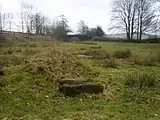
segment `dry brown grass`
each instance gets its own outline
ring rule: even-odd
[[[118,65],[115,58],[111,58],[109,59],[105,59],[104,64],[103,62],[104,67],[106,67],[117,68],[118,66]]]
[[[57,80],[63,77],[76,77],[80,76],[80,73],[84,71],[84,67],[79,64],[75,56],[64,51],[54,49],[47,53],[39,55],[33,56],[31,58],[28,62],[28,64],[26,70],[35,74],[44,74],[48,75],[50,80]]]

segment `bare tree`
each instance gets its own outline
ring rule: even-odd
[[[66,41],[68,40],[67,35],[68,32],[71,32],[70,28],[69,28],[67,19],[64,15],[60,15],[59,17],[59,21],[58,19],[56,26],[54,30],[54,34],[56,38],[56,39]]]
[[[24,31],[24,4],[23,0],[21,0],[21,11],[20,15],[21,19],[21,24],[22,34]]]
[[[82,34],[83,35],[87,34],[88,28],[88,27],[85,23],[85,22],[81,20],[78,24],[78,32]]]
[[[45,34],[45,30],[47,25],[48,25],[49,21],[47,17],[46,17],[41,13],[37,13],[34,15],[32,15],[31,20],[32,18],[31,23],[33,26],[34,30],[36,34],[42,34],[40,35]]]
[[[155,9],[154,8],[155,3],[156,5],[156,1],[152,0],[138,0],[137,3],[138,3],[137,6],[137,12],[138,14],[137,19],[138,17],[137,26],[137,33],[138,33],[137,37],[141,42],[142,38],[142,34],[146,32],[155,32],[155,31],[157,28],[158,19],[156,14],[155,14],[157,10]]]
[[[11,29],[11,25],[13,18],[13,14],[11,13],[0,13],[0,30],[1,32],[8,26],[6,25],[10,25],[10,29]]]
[[[52,36],[54,35],[54,33],[56,26],[54,21],[52,22],[47,18],[46,17],[46,21],[43,28],[44,34]]]
[[[1,34],[5,26],[6,16],[6,14],[2,14],[0,11],[0,28]]]
[[[97,25],[96,30],[96,32],[97,36],[102,37],[103,37],[105,33],[100,25]]]
[[[86,35],[89,37],[97,37],[95,36],[99,37],[103,37],[103,36],[105,33],[102,28],[101,26],[97,25],[97,27],[93,28],[89,28],[87,31]]]
[[[130,40],[132,40],[135,33],[137,33],[137,39],[142,39],[142,34],[146,32],[150,32],[154,30],[155,30],[156,24],[157,26],[157,21],[156,9],[154,9],[154,6],[156,2],[155,0],[114,0],[114,3],[112,13],[112,22],[113,20],[115,24],[111,27],[125,31],[127,39]]]
[[[114,0],[113,8],[112,13],[113,13],[112,16],[112,22],[113,20],[115,24],[111,27],[118,29],[119,29],[126,32],[126,36],[128,40],[132,40],[133,38],[135,23],[135,18],[136,8],[136,4],[135,0]]]
[[[13,18],[14,18],[13,13],[9,13],[9,17],[8,19],[9,25],[9,29],[11,33],[12,30]]]
[[[24,23],[26,27],[26,29],[28,34],[32,33],[32,28],[33,28],[32,24],[31,20],[32,22],[32,12],[33,8],[32,5],[26,4],[24,4],[24,8],[25,10],[23,16],[24,14]]]

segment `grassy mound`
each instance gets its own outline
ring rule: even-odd
[[[31,59],[27,61],[27,66],[25,68],[26,71],[31,73],[34,74],[40,74],[40,75],[44,74],[48,76],[50,80],[57,80],[63,77],[75,77],[80,76],[80,72],[81,74],[84,70],[84,67],[79,64],[76,58],[76,57],[71,54],[67,53],[63,51],[55,50],[57,49],[53,49],[48,53],[46,53],[42,55],[38,55],[31,57]]]

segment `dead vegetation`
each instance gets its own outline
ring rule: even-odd
[[[26,71],[36,74],[46,74],[50,77],[47,79],[54,80],[54,81],[60,79],[58,78],[67,77],[75,77],[80,76],[80,72],[81,74],[84,70],[84,67],[79,65],[76,57],[71,54],[67,53],[64,51],[53,49],[48,53],[46,53],[42,55],[37,55],[30,58],[32,59],[28,60]]]
[[[107,68],[108,67],[113,68],[117,68],[118,66],[118,64],[115,58],[114,59],[113,57],[109,59],[105,59],[103,64],[105,68],[106,67]]]

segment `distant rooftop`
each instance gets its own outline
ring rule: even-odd
[[[75,32],[71,32],[67,33],[67,35],[79,35],[81,33]]]

